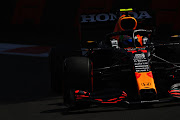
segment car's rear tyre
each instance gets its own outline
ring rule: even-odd
[[[92,66],[91,61],[86,57],[70,57],[66,59],[65,58],[64,65],[64,93],[64,104],[70,106],[74,106],[71,104],[75,104],[75,101],[74,90],[93,91],[92,90],[91,74]]]

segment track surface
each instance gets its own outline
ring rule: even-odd
[[[72,111],[68,113],[65,113],[66,107],[62,105],[62,96],[55,96],[51,93],[50,88],[50,74],[48,70],[48,62],[47,58],[43,58],[29,57],[20,56],[0,55],[0,82],[1,80],[0,89],[0,120],[93,120],[111,120],[115,119],[124,120],[162,120],[179,119],[180,109],[180,103],[172,103],[156,104],[151,107],[147,108],[135,107],[127,109],[128,108],[110,107],[96,107],[89,109],[85,109]]]

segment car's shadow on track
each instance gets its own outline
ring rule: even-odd
[[[40,113],[61,113],[63,115],[67,115],[80,114],[97,113],[108,112],[123,111],[136,110],[149,109],[153,109],[164,108],[171,107],[180,106],[180,101],[179,103],[175,102],[177,103],[161,104],[159,104],[155,106],[153,105],[138,105],[128,106],[130,107],[126,106],[122,106],[124,107],[118,106],[120,107],[114,106],[98,106],[87,108],[77,108],[69,109],[62,105],[64,104],[60,103],[50,104],[51,105],[57,105],[63,108],[48,110],[43,111]]]

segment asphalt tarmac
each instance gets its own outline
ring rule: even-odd
[[[180,103],[169,103],[157,104],[152,106],[146,107],[140,107],[136,106],[128,108],[118,107],[99,107],[95,106],[91,108],[85,109],[74,110],[66,113],[67,109],[62,103],[62,96],[58,96],[52,93],[50,89],[50,74],[48,70],[48,62],[47,58],[27,57],[22,56],[6,55],[0,55],[0,82],[1,80],[0,89],[0,120],[111,120],[115,119],[122,120],[168,120],[179,119],[180,109]]]

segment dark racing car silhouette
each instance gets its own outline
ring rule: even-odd
[[[136,29],[137,23],[136,19],[128,15],[122,15],[119,19],[116,25],[114,32],[110,33],[105,36],[105,40],[99,42],[91,41],[87,41],[87,48],[79,50],[69,50],[72,48],[65,48],[72,52],[67,55],[61,55],[60,59],[57,64],[57,65],[62,73],[58,72],[61,76],[64,100],[64,104],[70,107],[75,106],[84,106],[92,104],[121,104],[123,103],[128,104],[157,103],[162,102],[166,102],[180,98],[180,89],[179,66],[160,57],[155,54],[156,52],[155,48],[161,46],[169,46],[178,45],[179,43],[166,43],[161,44],[152,42],[152,36],[151,38],[152,31],[143,29]],[[82,54],[76,54],[84,52]]]

